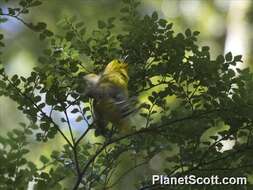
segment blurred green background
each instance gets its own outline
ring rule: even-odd
[[[166,19],[170,22],[174,22],[174,31],[181,32],[188,28],[195,30],[200,31],[199,44],[203,46],[210,46],[213,59],[219,54],[224,54],[230,51],[235,55],[242,54],[244,62],[240,67],[251,66],[253,51],[253,34],[251,31],[253,28],[253,1],[249,0],[154,0],[141,0],[141,4],[139,11],[141,15],[150,14],[155,10],[158,12],[159,16]],[[57,22],[68,16],[75,16],[81,21],[85,22],[88,31],[95,29],[97,24],[97,20],[102,20],[111,17],[119,17],[122,2],[118,0],[44,0],[42,5],[32,10],[31,14],[27,15],[24,19],[29,22],[35,22],[42,21],[47,23],[49,29],[56,33],[61,32],[57,26]],[[17,74],[25,76],[28,76],[34,66],[39,63],[37,60],[47,43],[39,41],[37,34],[31,31],[19,22],[11,18],[8,22],[0,25],[0,31],[5,34],[5,41],[6,47],[4,50],[3,57],[6,70],[9,75]],[[8,98],[0,97],[0,131],[2,135],[14,128],[18,127],[18,123],[25,120],[24,116],[16,109],[16,104]],[[35,155],[42,151],[49,154],[51,150],[57,147],[54,140],[54,144],[48,144],[40,145],[40,149],[33,152],[32,158],[37,159]],[[0,0],[0,4],[1,8],[14,7],[17,1],[9,1],[7,4]],[[31,139],[32,144],[37,147],[35,139]],[[59,141],[58,147],[61,142]]]

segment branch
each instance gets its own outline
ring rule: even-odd
[[[162,82],[156,84],[146,88],[143,88],[136,92],[135,95],[137,95],[145,91],[147,91],[153,88],[164,84],[169,85],[170,83],[170,82],[174,81],[174,79],[170,79],[172,80],[166,82],[162,81]]]
[[[63,110],[64,108],[64,113],[66,118],[68,127],[72,141],[72,142],[74,146],[75,142],[74,135],[73,134],[71,125],[69,119],[67,112],[67,111],[64,107]]]
[[[78,145],[83,138],[84,138],[91,128],[93,124],[90,124],[86,118],[85,119],[85,115],[82,110],[80,106],[81,105],[78,105],[79,109],[80,112],[83,118],[87,125],[87,129],[85,131],[77,140],[74,145],[74,146],[78,146]]]
[[[78,177],[80,174],[80,166],[78,158],[78,154],[76,148],[77,148],[74,137],[72,130],[72,129],[69,119],[67,112],[67,111],[64,107],[64,113],[67,121],[68,127],[71,137],[73,145],[73,149],[72,147],[73,151],[74,159],[77,173]]]
[[[73,189],[73,190],[77,190],[86,171],[93,162],[106,147],[110,145],[121,141],[122,140],[141,134],[145,133],[156,132],[161,132],[164,130],[168,130],[164,128],[170,125],[184,121],[193,119],[200,118],[200,116],[207,115],[212,113],[214,112],[221,111],[223,110],[211,110],[211,111],[198,114],[198,116],[192,115],[185,117],[173,120],[167,123],[161,124],[160,126],[154,127],[145,128],[140,130],[115,139],[113,139],[104,144],[88,161],[86,165],[84,167],[80,174],[80,176],[77,180]]]
[[[132,167],[131,167],[128,169],[115,180],[115,182],[108,187],[106,187],[106,189],[110,189],[111,188],[120,182],[121,178],[122,179],[133,170],[148,163],[150,159],[148,159],[140,163],[135,165]]]
[[[157,97],[156,96],[153,103],[152,101],[152,104],[149,109],[148,112],[148,114],[146,118],[146,123],[145,127],[146,129],[149,125],[150,123],[150,119],[152,118],[150,118],[152,114],[153,109],[156,104]]]
[[[14,18],[20,22],[33,31],[35,30],[33,29],[31,23],[28,23],[26,22],[18,16],[16,15],[12,15],[4,13],[3,13],[1,14],[0,15],[0,16],[4,16]]]
[[[248,127],[248,125],[245,126],[238,129],[231,130],[229,134],[226,135],[220,139],[216,141],[208,147],[208,148],[202,155],[200,159],[199,164],[195,167],[198,167],[202,165],[202,163],[207,156],[210,150],[214,147],[219,143],[224,140],[225,140],[232,135],[238,132],[239,129],[244,129]]]
[[[73,148],[73,145],[72,144],[62,131],[59,126],[55,123],[51,117],[47,116],[47,114],[40,108],[38,106],[27,94],[21,92],[21,90],[14,85],[6,76],[2,74],[2,76],[7,78],[7,80],[11,86],[15,89],[20,96],[30,101],[35,108],[45,117],[53,124],[54,124],[54,128],[55,126],[57,130],[62,136],[69,145],[69,146]]]
[[[221,170],[233,170],[241,168],[244,168],[248,166],[250,167],[251,166],[252,168],[253,165],[246,165],[240,166],[236,168],[209,168],[199,169],[199,167],[201,167],[212,164],[212,163],[216,163],[219,161],[221,161],[230,157],[232,157],[238,155],[238,153],[242,153],[247,150],[250,149],[250,150],[253,149],[249,146],[246,147],[241,149],[240,149],[234,152],[232,152],[222,157],[206,162],[201,161],[199,164],[189,169],[184,172],[181,172],[177,177],[185,175],[193,171],[204,171]],[[138,190],[143,190],[147,189],[152,190],[150,189],[160,188],[158,189],[164,188],[164,186],[160,184],[151,184],[153,185],[148,185],[141,188]],[[179,167],[174,170],[167,176],[171,176],[174,172],[180,168],[181,167]],[[206,155],[205,153],[202,155]],[[213,146],[213,145],[214,144],[210,145]]]
[[[78,146],[78,145],[80,142],[86,135],[89,131],[91,126],[89,126],[86,130],[77,140],[78,141],[76,141],[74,146]]]
[[[74,186],[73,190],[77,190],[80,184],[85,173],[87,169],[93,162],[97,157],[104,149],[105,148],[108,146],[108,143],[104,144],[95,154],[95,155],[92,156],[84,167],[82,171],[80,173],[80,175],[79,175],[77,180]]]

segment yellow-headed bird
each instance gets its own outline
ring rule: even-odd
[[[85,81],[86,79],[87,86],[85,94],[86,95],[94,100],[93,103],[94,115],[96,127],[95,135],[106,135],[106,132],[110,132],[106,128],[107,124],[110,122],[121,131],[125,132],[129,130],[128,122],[125,118],[134,111],[133,104],[133,98],[130,100],[128,97],[128,83],[129,79],[128,72],[128,65],[125,63],[118,60],[113,60],[108,64],[103,72],[99,75],[95,74],[89,74],[84,77]]]

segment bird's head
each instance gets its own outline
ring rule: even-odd
[[[96,74],[92,73],[90,74],[88,74],[84,76],[84,79],[88,87],[95,86],[98,82],[100,78],[100,76]]]

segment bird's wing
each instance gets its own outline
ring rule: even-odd
[[[137,111],[137,106],[136,108],[137,102],[137,97],[130,97],[132,98],[127,98],[120,101],[115,101],[114,103],[118,108],[121,114],[122,118],[126,117],[133,113]]]
[[[113,60],[107,65],[100,79],[101,84],[102,83],[107,83],[105,82],[112,83],[117,86],[123,89],[127,89],[129,79],[128,72],[128,65],[124,63],[117,60]]]
[[[122,119],[137,111],[137,98],[135,97],[128,98],[123,96],[122,97],[118,97],[103,99],[97,101],[96,108],[97,111],[103,113],[109,120],[113,122],[115,118],[117,120]]]

